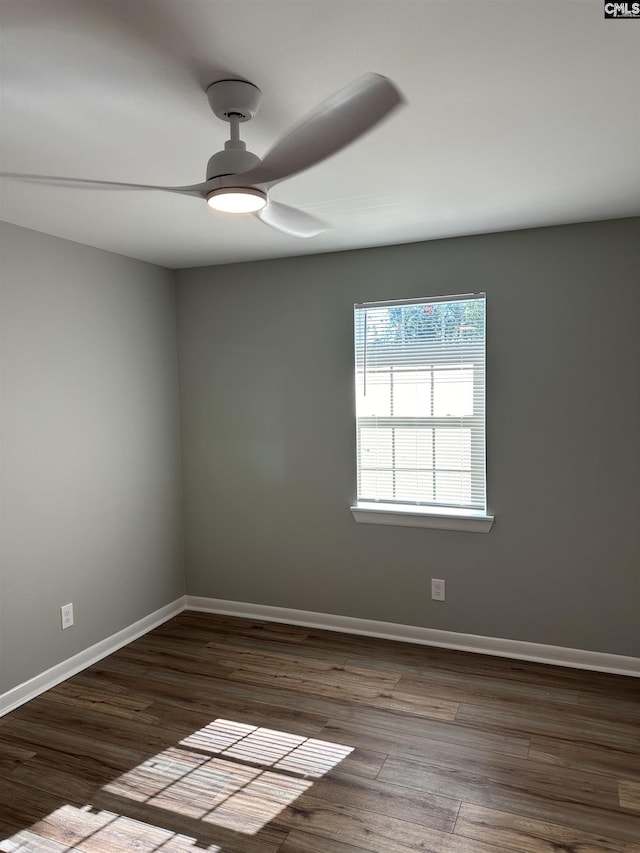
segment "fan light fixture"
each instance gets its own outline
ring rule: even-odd
[[[226,188],[213,191],[207,198],[207,202],[210,207],[218,211],[234,213],[245,213],[256,212],[260,210],[266,205],[267,201],[266,193],[257,189],[249,188]]]

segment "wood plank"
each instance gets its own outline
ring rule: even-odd
[[[610,724],[612,717],[612,707],[603,702],[580,702],[576,704],[570,704],[551,700],[533,701],[512,697],[511,701],[505,700],[502,704],[505,710],[534,715],[548,720],[563,720],[567,719],[577,726],[581,727],[593,725],[597,726],[602,723]],[[639,726],[640,716],[629,714],[627,709],[630,703],[623,702],[624,711],[615,715],[618,725],[622,726],[629,734],[629,740],[636,746],[640,745]],[[469,702],[459,704],[466,705],[487,705],[484,701],[479,703],[475,695]]]
[[[499,848],[474,841],[472,848],[470,842],[464,838],[407,821],[339,804],[328,803],[312,796],[302,796],[296,805],[287,809],[278,819],[278,823],[295,830],[338,842],[346,841],[357,848],[361,848],[372,853],[409,853],[415,851],[431,851],[435,853],[502,853]]]
[[[151,648],[139,643],[135,643],[114,653],[113,658],[117,661],[132,662],[148,668],[160,667],[168,672],[174,671],[185,674],[192,673],[199,675],[214,676],[226,678],[231,671],[229,667],[218,663],[212,655],[208,655],[205,650],[165,651]]]
[[[39,760],[48,762],[51,768],[65,767],[82,776],[93,780],[97,786],[112,775],[120,773],[144,760],[149,754],[137,748],[127,748],[105,740],[99,740],[90,735],[83,735],[71,730],[60,729],[27,721],[12,719],[11,724],[4,732],[0,732],[0,741],[9,737],[26,746],[33,747]]]
[[[530,760],[514,758],[493,753],[476,751],[466,759],[449,750],[432,754],[428,760],[390,757],[386,760],[378,778],[395,782],[404,777],[406,785],[413,786],[413,781],[418,780],[422,790],[430,790],[422,787],[423,780],[427,780],[446,770],[448,779],[459,779],[463,794],[446,794],[470,802],[469,792],[477,787],[478,783],[485,786],[490,785],[502,799],[511,794],[533,794],[556,802],[560,801],[612,808],[617,805],[617,786],[616,781],[602,775],[557,768],[551,775],[547,766]]]
[[[120,717],[153,723],[153,717],[144,715],[143,711],[151,704],[149,700],[129,697],[119,692],[93,688],[85,688],[70,680],[53,688],[48,692],[47,697],[50,701],[73,706],[77,708],[83,707]]]
[[[509,732],[513,731],[524,732],[532,735],[543,735],[557,737],[578,742],[589,742],[640,754],[640,729],[637,725],[624,722],[611,717],[595,719],[570,711],[566,708],[561,712],[556,709],[549,710],[541,709],[538,705],[534,708],[516,708],[512,707],[490,708],[472,704],[460,704],[455,721],[491,730]]]
[[[383,669],[329,661],[323,659],[279,653],[265,653],[234,646],[230,643],[208,643],[207,648],[217,663],[230,669],[241,669],[260,673],[268,671],[300,678],[316,678],[325,683],[334,684],[349,681],[378,689],[393,689],[397,684],[401,675]]]
[[[2,742],[0,739],[0,761],[14,762],[18,762],[27,760],[35,755],[35,751],[24,747],[21,745],[14,742]],[[2,729],[0,729],[0,737],[2,733]]]
[[[365,749],[354,747],[349,755],[339,764],[337,769],[343,771],[352,775],[370,779],[375,779],[383,765],[387,756],[385,754]],[[327,775],[333,775],[333,770]]]
[[[640,697],[634,698],[620,698],[612,696],[585,693],[579,692],[579,706],[584,707],[596,708],[600,709],[610,716],[613,714],[617,719],[623,719],[632,722],[640,723]]]
[[[392,690],[383,690],[362,686],[353,681],[339,681],[335,683],[327,683],[320,680],[294,676],[274,670],[259,671],[251,669],[239,668],[231,673],[230,680],[249,684],[283,688],[300,692],[388,710],[405,712],[417,716],[450,721],[455,718],[458,705],[449,701],[419,697]]]
[[[627,780],[622,780],[618,783],[619,795],[619,801],[621,808],[640,813],[640,783],[634,782]],[[640,822],[639,824],[639,837],[640,835]]]
[[[183,634],[190,629],[201,629],[203,633],[228,634],[238,637],[244,637],[260,644],[266,640],[273,640],[294,644],[306,641],[310,631],[306,627],[283,623],[233,616],[202,614],[200,619],[192,610],[176,617],[178,621],[176,626],[179,633]]]
[[[638,837],[638,820],[620,811],[617,803],[612,805],[610,788],[601,789],[584,778],[574,779],[574,774],[565,772],[562,777],[547,771],[522,766],[510,774],[503,770],[493,771],[488,764],[461,768],[430,765],[405,759],[389,758],[378,778],[414,789],[459,799],[466,803],[544,820],[592,833],[599,833],[617,840],[636,841]]]
[[[530,743],[524,738],[503,738],[465,727],[441,724],[436,728],[433,724],[423,727],[424,736],[382,727],[376,719],[373,724],[336,720],[330,720],[320,734],[327,739],[346,744],[398,756],[421,757],[432,760],[439,754],[459,756],[461,761],[470,761],[475,759],[475,750],[527,758]]]
[[[498,706],[504,703],[510,704],[519,701],[533,702],[538,701],[543,703],[552,702],[567,704],[579,704],[579,694],[577,690],[538,684],[531,684],[493,675],[482,676],[470,672],[462,680],[459,673],[437,668],[417,676],[410,667],[408,672],[401,673],[397,687],[407,693],[436,696],[460,703],[476,702],[480,699],[482,705]]]
[[[350,844],[295,830],[288,834],[278,853],[371,853],[371,848],[355,847]],[[395,853],[413,853],[406,847],[403,852],[400,847],[396,847]]]
[[[345,663],[350,651],[330,648],[323,649],[303,643],[294,644],[283,640],[262,638],[259,644],[249,636],[228,633],[215,635],[209,639],[215,642],[228,642],[234,649],[243,647],[254,651],[259,648],[262,652],[277,654],[291,654],[340,663]]]
[[[567,826],[464,803],[461,808],[454,832],[465,837],[523,853],[555,853],[560,850],[584,853],[638,853],[639,845],[634,842],[607,839],[600,834],[587,833]]]
[[[112,744],[134,750],[144,749],[150,755],[176,741],[176,732],[161,727],[161,720],[154,716],[151,723],[146,717],[144,722],[107,715],[94,709],[63,705],[50,701],[45,694],[36,701],[26,704],[16,711],[16,719],[31,723],[41,724],[64,733],[70,731],[76,736],[83,736],[99,742]]]
[[[214,716],[231,717],[243,722],[281,727],[293,732],[311,735],[320,731],[326,723],[327,717],[297,709],[226,696],[202,686],[200,682],[193,684],[187,679],[183,681],[184,688],[177,692],[173,683],[155,679],[152,672],[143,676],[111,671],[104,669],[93,670],[73,678],[91,682],[103,682],[125,686],[152,701],[149,712],[162,718],[164,725],[172,729],[181,718],[187,724],[197,716],[208,715],[208,721]]]
[[[0,778],[8,777],[12,771],[34,755],[34,752],[12,743],[8,743],[0,741]]]
[[[570,768],[605,774],[614,777],[624,777],[640,782],[640,760],[638,754],[598,744],[579,742],[553,737],[533,736],[528,756],[533,760]]]
[[[599,672],[542,664],[462,651],[398,643],[404,648],[396,653],[389,641],[381,641],[362,655],[355,649],[356,659],[371,665],[377,660],[381,666],[406,674],[434,677],[463,675],[491,680],[495,678],[511,681],[515,688],[519,686],[535,687],[552,692],[558,690],[566,696],[563,700],[573,702],[590,695],[640,702],[640,679]],[[569,693],[575,693],[575,699],[566,698]]]
[[[16,782],[5,779],[0,779],[0,821],[12,825],[30,827],[44,816],[57,810],[61,804],[61,798]],[[77,801],[71,804],[80,808],[84,803]]]
[[[59,768],[52,767],[50,763],[45,760],[35,758],[23,763],[7,776],[7,780],[32,789],[36,792],[41,792],[62,798],[65,802],[82,803],[89,801],[96,788],[95,782],[76,773],[71,773]]]
[[[4,759],[6,760],[0,760],[0,777],[6,777],[10,775],[10,773],[20,765],[20,761]]]
[[[379,780],[356,779],[341,767],[326,777],[316,780],[311,791],[312,796],[332,803],[392,817],[412,823],[448,832],[452,832],[460,806],[460,801],[438,795],[413,792],[403,787]]]

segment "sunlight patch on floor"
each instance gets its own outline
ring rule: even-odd
[[[104,791],[247,834],[254,834],[311,787],[314,780],[320,778],[351,753],[353,748],[285,732],[223,719],[218,719],[103,787]]]
[[[214,827],[249,835],[256,834],[352,752],[352,747],[223,719],[217,719],[103,786],[101,792],[135,803],[138,814],[141,808],[152,807],[152,823],[88,805],[81,808],[66,804],[33,825],[0,842],[0,853],[59,853],[99,850],[127,851],[135,849],[139,853],[222,853],[217,845],[204,846],[198,839],[198,824],[207,824],[209,838]],[[179,815],[184,829],[184,818],[193,820],[194,836],[179,833],[156,824],[171,824],[171,814]],[[96,793],[96,802],[100,802],[101,793]]]
[[[70,805],[65,805],[31,827],[21,831],[0,843],[0,852],[5,853],[67,853],[71,851],[91,851],[102,850],[117,851],[134,850],[138,853],[209,853],[221,853],[222,848],[216,845],[204,847],[195,838],[108,811],[94,812],[89,805],[81,809]]]

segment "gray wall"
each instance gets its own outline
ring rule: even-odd
[[[180,271],[177,276],[188,593],[621,654],[640,655],[640,455],[640,219],[623,220],[447,240],[346,253]],[[473,291],[488,292],[488,496],[497,523],[488,535],[355,524],[348,508],[354,498],[355,472],[353,406],[352,303]],[[446,578],[448,599],[443,604],[429,601],[429,578]]]
[[[188,593],[640,656],[640,442],[640,221],[636,219],[476,237],[287,260],[183,271],[177,273]],[[185,592],[173,272],[1,223],[2,559],[0,566],[0,693],[5,691],[176,599]],[[489,535],[356,525],[347,509],[354,497],[355,471],[352,376],[352,305],[356,301],[462,292],[485,289],[488,295],[488,491],[497,522]],[[73,600],[77,625],[63,633],[59,627],[59,606]],[[447,579],[447,602],[429,601],[429,578]]]
[[[0,568],[0,693],[121,629],[184,594],[184,584],[174,288],[172,272],[30,231],[0,223],[2,244],[2,562]],[[59,622],[59,607],[72,600],[76,625],[62,633]]]

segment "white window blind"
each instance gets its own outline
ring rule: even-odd
[[[485,416],[485,294],[477,294],[397,302],[367,303],[355,306],[356,413],[357,417],[358,505],[379,503],[453,509],[457,511],[486,512]]]

